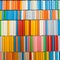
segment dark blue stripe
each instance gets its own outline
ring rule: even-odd
[[[24,52],[22,52],[22,60],[24,60]]]
[[[25,36],[25,47],[26,49],[25,50],[27,51],[27,36]]]

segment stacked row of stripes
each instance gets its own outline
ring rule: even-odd
[[[60,0],[0,0],[0,60],[60,60]]]

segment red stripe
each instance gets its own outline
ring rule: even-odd
[[[58,36],[54,36],[55,42],[55,51],[58,51]]]
[[[32,55],[30,51],[29,56],[29,60],[32,60]]]
[[[49,51],[52,51],[52,36],[49,36]]]
[[[22,36],[22,31],[23,33],[22,26],[22,21],[20,20],[18,20],[18,36]]]
[[[24,37],[25,33],[25,20],[22,20],[22,34]]]
[[[31,21],[29,19],[29,35],[31,35]]]

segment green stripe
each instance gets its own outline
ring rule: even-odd
[[[4,19],[6,19],[6,11],[4,11]]]
[[[46,51],[46,36],[43,36],[43,51]]]
[[[44,60],[46,60],[46,52],[44,52]]]
[[[60,10],[58,10],[58,19],[60,19]]]
[[[1,35],[1,20],[0,22],[0,37]]]
[[[55,8],[58,9],[58,0],[56,0],[55,3]]]
[[[5,60],[5,53],[3,52],[2,58],[3,56],[2,60]]]
[[[32,53],[33,49],[33,40],[31,35],[30,37],[30,50]]]

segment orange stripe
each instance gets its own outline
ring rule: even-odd
[[[36,18],[37,20],[39,16],[38,15],[39,13],[37,9],[36,14]]]
[[[13,52],[13,59],[11,60],[18,60],[18,52]]]
[[[6,10],[6,1],[3,1],[3,9]]]
[[[52,19],[55,20],[56,18],[56,10],[52,10]]]
[[[25,13],[23,15],[23,19],[26,19],[26,11],[22,12]]]
[[[45,20],[49,19],[48,16],[48,12],[49,11],[45,10],[43,12],[43,19]]]
[[[22,1],[20,1],[20,10],[22,10]]]
[[[6,1],[6,5],[7,3],[6,8],[8,10],[10,10],[10,1]]]
[[[25,37],[21,36],[21,52],[24,52],[24,38]]]

